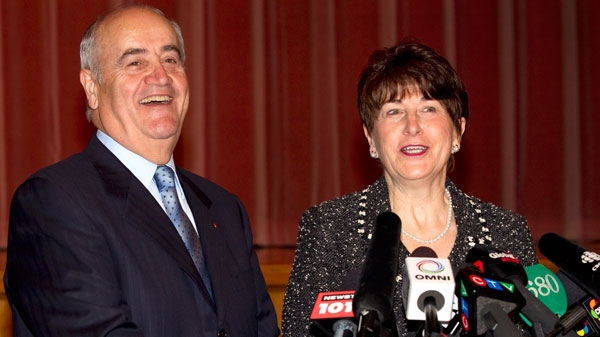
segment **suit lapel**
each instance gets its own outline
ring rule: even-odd
[[[197,282],[202,285],[201,279],[189,254],[182,240],[168,217],[147,190],[140,182],[135,179],[135,182],[132,182],[127,201],[126,218],[131,225],[138,227],[163,247],[168,254],[172,255],[175,260],[180,264],[181,268]]]
[[[177,173],[188,203],[192,211],[201,242],[211,282],[213,293],[217,308],[224,307],[226,303],[221,302],[227,298],[226,275],[224,275],[226,264],[224,257],[227,253],[227,240],[222,236],[217,223],[217,216],[213,214],[212,201],[179,169]],[[219,314],[223,314],[222,310]]]
[[[147,189],[97,138],[94,137],[84,152],[92,161],[99,172],[109,193],[115,197],[114,201],[116,210],[125,207],[124,211],[126,223],[137,228],[165,249],[165,254],[172,256],[180,266],[199,286],[208,300],[207,302],[212,302],[197,270],[182,240],[166,214]]]

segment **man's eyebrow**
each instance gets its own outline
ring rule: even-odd
[[[142,48],[132,48],[125,50],[125,51],[121,56],[119,59],[119,63],[120,63],[126,58],[132,55],[137,55],[144,54],[148,51],[146,49]]]
[[[166,52],[173,51],[177,52],[180,58],[181,56],[181,52],[178,46],[174,45],[167,45],[163,47],[162,50]]]
[[[147,49],[143,48],[129,48],[123,53],[119,59],[119,63],[122,63],[124,59],[130,56],[135,55],[140,55],[145,54],[147,53]],[[162,51],[165,52],[169,52],[173,51],[176,52],[181,58],[181,52],[178,46],[174,45],[166,45],[162,47]]]

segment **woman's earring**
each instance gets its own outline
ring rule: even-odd
[[[370,156],[375,159],[379,158],[378,157],[378,155],[375,149],[371,149],[370,152]]]
[[[451,154],[454,154],[458,152],[459,150],[459,146],[455,144],[455,145],[452,146],[451,150]]]

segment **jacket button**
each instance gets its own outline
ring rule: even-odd
[[[217,337],[226,337],[228,336],[227,331],[226,329],[220,329],[217,334]]]

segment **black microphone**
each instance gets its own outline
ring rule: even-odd
[[[457,282],[456,289],[456,294],[458,298],[459,315],[463,332],[470,336],[480,336],[487,334],[497,337],[519,336],[520,334],[509,316],[516,314],[525,305],[525,300],[519,292],[514,291],[515,287],[513,282],[507,279],[499,278],[486,274],[472,264],[459,269],[456,278]]]
[[[432,249],[428,247],[424,246],[420,246],[415,249],[412,253],[410,253],[409,257],[424,258],[437,258],[437,256],[436,252]]]
[[[514,255],[491,246],[479,245],[470,249],[466,256],[465,262],[472,263],[478,268],[481,269],[484,273],[495,277],[508,278],[521,284],[526,285],[528,281],[527,275],[525,269]]]
[[[340,291],[322,292],[318,294],[310,318],[309,332],[314,335],[320,337],[333,337],[337,330],[341,328],[346,329],[347,325],[335,325],[340,321],[347,321],[349,318],[354,319],[354,315],[352,309],[352,302],[355,290],[344,290]]]
[[[553,233],[547,233],[542,236],[539,241],[539,248],[541,253],[560,269],[556,274],[561,281],[566,291],[569,306],[570,310],[580,307],[584,309],[587,316],[584,322],[577,327],[575,329],[580,336],[592,337],[593,336],[600,336],[600,299],[597,295],[597,285],[599,274],[597,271],[598,262],[596,253],[590,252],[571,241]]]
[[[595,297],[600,298],[600,263],[600,255],[594,252],[589,251],[566,239],[554,233],[546,233],[539,238],[539,248],[540,252],[580,286]]]
[[[514,255],[496,248],[482,245],[474,247],[468,252],[466,260],[472,263],[490,276],[507,279],[512,281],[516,290],[525,300],[524,306],[519,310],[525,323],[533,327],[534,332],[539,332],[539,327],[545,336],[555,330],[557,323],[559,323],[558,318],[549,308],[527,289],[528,280],[525,270]],[[574,332],[569,331],[564,334],[568,335],[577,336]]]
[[[546,335],[545,337],[555,337],[561,335],[563,336],[573,332],[570,331],[576,328],[587,319],[587,314],[586,310],[582,307],[577,306],[566,312],[563,316],[561,316],[555,325],[555,329]],[[579,335],[579,332],[576,333]]]
[[[566,293],[569,311],[573,311],[579,308],[583,310],[586,314],[584,321],[576,325],[574,329],[579,336],[591,337],[600,336],[600,300],[581,287],[560,269],[556,274],[561,281],[564,287]]]
[[[354,313],[358,320],[358,336],[378,336],[381,324],[391,315],[395,283],[395,279],[397,275],[401,224],[400,218],[394,212],[383,212],[377,216],[371,243],[368,250],[359,286],[354,296],[353,305]]]
[[[347,336],[349,332],[352,332],[352,336],[356,336],[356,324],[352,307],[352,303],[358,282],[359,274],[359,270],[354,270],[347,273],[340,286],[335,288],[340,290],[328,291],[320,292],[317,296],[310,317],[309,332],[316,337],[330,337]],[[352,331],[352,323],[354,326],[354,331]]]

